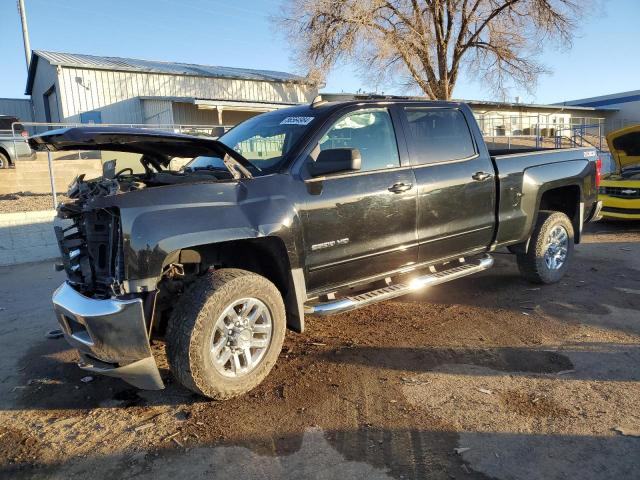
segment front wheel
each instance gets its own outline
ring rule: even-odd
[[[0,152],[0,169],[6,169],[10,167],[10,164],[9,160],[4,153]]]
[[[522,276],[533,283],[550,284],[559,281],[565,274],[572,259],[574,247],[574,233],[572,224],[567,215],[561,212],[541,211],[529,243],[529,247],[527,253],[517,255],[517,263]]]
[[[250,391],[266,377],[275,363],[282,347],[286,328],[285,309],[281,295],[275,285],[265,278],[252,272],[236,269],[222,269],[199,279],[182,295],[167,325],[166,346],[170,369],[182,385],[206,397],[221,400],[228,399]]]

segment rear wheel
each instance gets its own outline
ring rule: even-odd
[[[10,167],[10,165],[9,160],[5,154],[0,152],[0,169],[5,169]]]
[[[285,335],[286,323],[284,306],[280,292],[269,280],[252,272],[236,269],[222,269],[196,281],[180,299],[168,323],[166,335],[167,356],[171,370],[183,386],[206,397],[223,400],[246,393],[260,383],[268,374],[278,358]]]
[[[527,253],[517,255],[517,263],[521,274],[528,280],[535,283],[549,284],[557,282],[564,276],[572,259],[574,246],[574,233],[572,224],[567,215],[561,212],[541,211],[529,243],[529,247]]]

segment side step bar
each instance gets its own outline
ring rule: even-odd
[[[405,295],[425,287],[435,285],[476,273],[490,268],[494,262],[493,258],[489,254],[440,272],[426,274],[416,278],[407,283],[398,283],[367,292],[305,307],[305,314],[329,315],[339,313],[362,307],[367,305]]]

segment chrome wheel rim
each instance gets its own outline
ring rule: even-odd
[[[210,357],[214,367],[220,374],[226,377],[238,378],[249,373],[260,363],[267,351],[272,337],[272,319],[268,308],[263,302],[255,298],[244,298],[232,302],[217,319],[214,328],[210,351]]]
[[[565,264],[567,256],[569,243],[569,239],[567,231],[563,226],[559,225],[553,227],[548,236],[544,257],[546,265],[550,270],[558,270]]]

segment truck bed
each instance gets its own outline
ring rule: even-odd
[[[489,150],[497,176],[498,201],[496,214],[498,222],[495,245],[500,246],[511,245],[526,241],[533,229],[539,210],[545,208],[543,197],[546,191],[562,187],[568,196],[576,196],[577,204],[590,206],[595,200],[596,195],[594,178],[595,176],[597,152],[592,146],[566,149],[551,149]],[[582,216],[589,212],[576,211],[573,219],[576,230],[576,237],[579,242],[579,230],[582,224]]]

